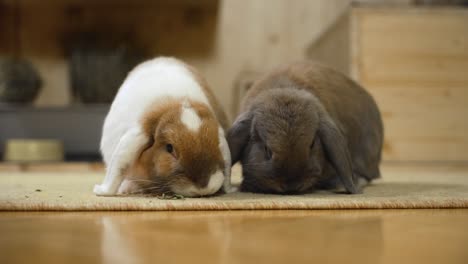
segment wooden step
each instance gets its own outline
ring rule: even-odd
[[[349,74],[371,92],[381,109],[385,125],[385,135],[384,160],[443,161],[468,161],[468,9],[400,7],[386,8],[356,7],[352,9],[323,34],[319,40],[307,50],[308,57],[322,61]]]

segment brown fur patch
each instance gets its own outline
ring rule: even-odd
[[[201,125],[198,131],[190,131],[181,121],[182,106],[183,100],[169,99],[155,101],[149,109],[141,121],[144,132],[153,140],[142,149],[140,155],[132,168],[132,174],[150,180],[156,177],[165,178],[173,184],[182,185],[186,185],[191,182],[200,187],[206,186],[212,173],[219,169],[223,169],[224,161],[219,148],[218,128],[219,124],[212,112],[207,106],[201,103],[189,100],[190,105],[202,121]],[[177,157],[177,159],[171,154],[166,151],[166,144],[172,144]]]

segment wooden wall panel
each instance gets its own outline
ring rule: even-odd
[[[352,13],[352,32],[354,40],[352,71],[357,79],[374,95],[382,111],[385,123],[386,139],[384,158],[388,160],[418,160],[431,161],[435,160],[446,161],[468,160],[468,10],[446,9],[384,9],[360,8]]]

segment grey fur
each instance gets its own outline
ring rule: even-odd
[[[365,179],[367,183],[380,176],[379,166],[383,141],[383,126],[379,110],[373,98],[360,86],[339,72],[312,62],[297,62],[286,67],[278,69],[258,80],[247,93],[243,101],[241,113],[227,134],[233,164],[241,160],[243,168],[243,181],[241,187],[241,191],[284,194],[309,192],[318,189],[337,189],[344,187],[348,193],[359,193],[361,188],[359,178]]]

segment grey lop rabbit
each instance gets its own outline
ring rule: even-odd
[[[279,68],[257,80],[246,94],[241,106],[241,112],[228,133],[227,139],[231,152],[232,164],[241,161],[243,170],[243,179],[240,191],[249,192],[287,194],[304,193],[319,189],[344,189],[351,194],[360,193],[365,184],[380,176],[379,166],[383,141],[383,126],[379,110],[373,98],[361,86],[337,71],[313,62],[297,62],[285,67]]]

